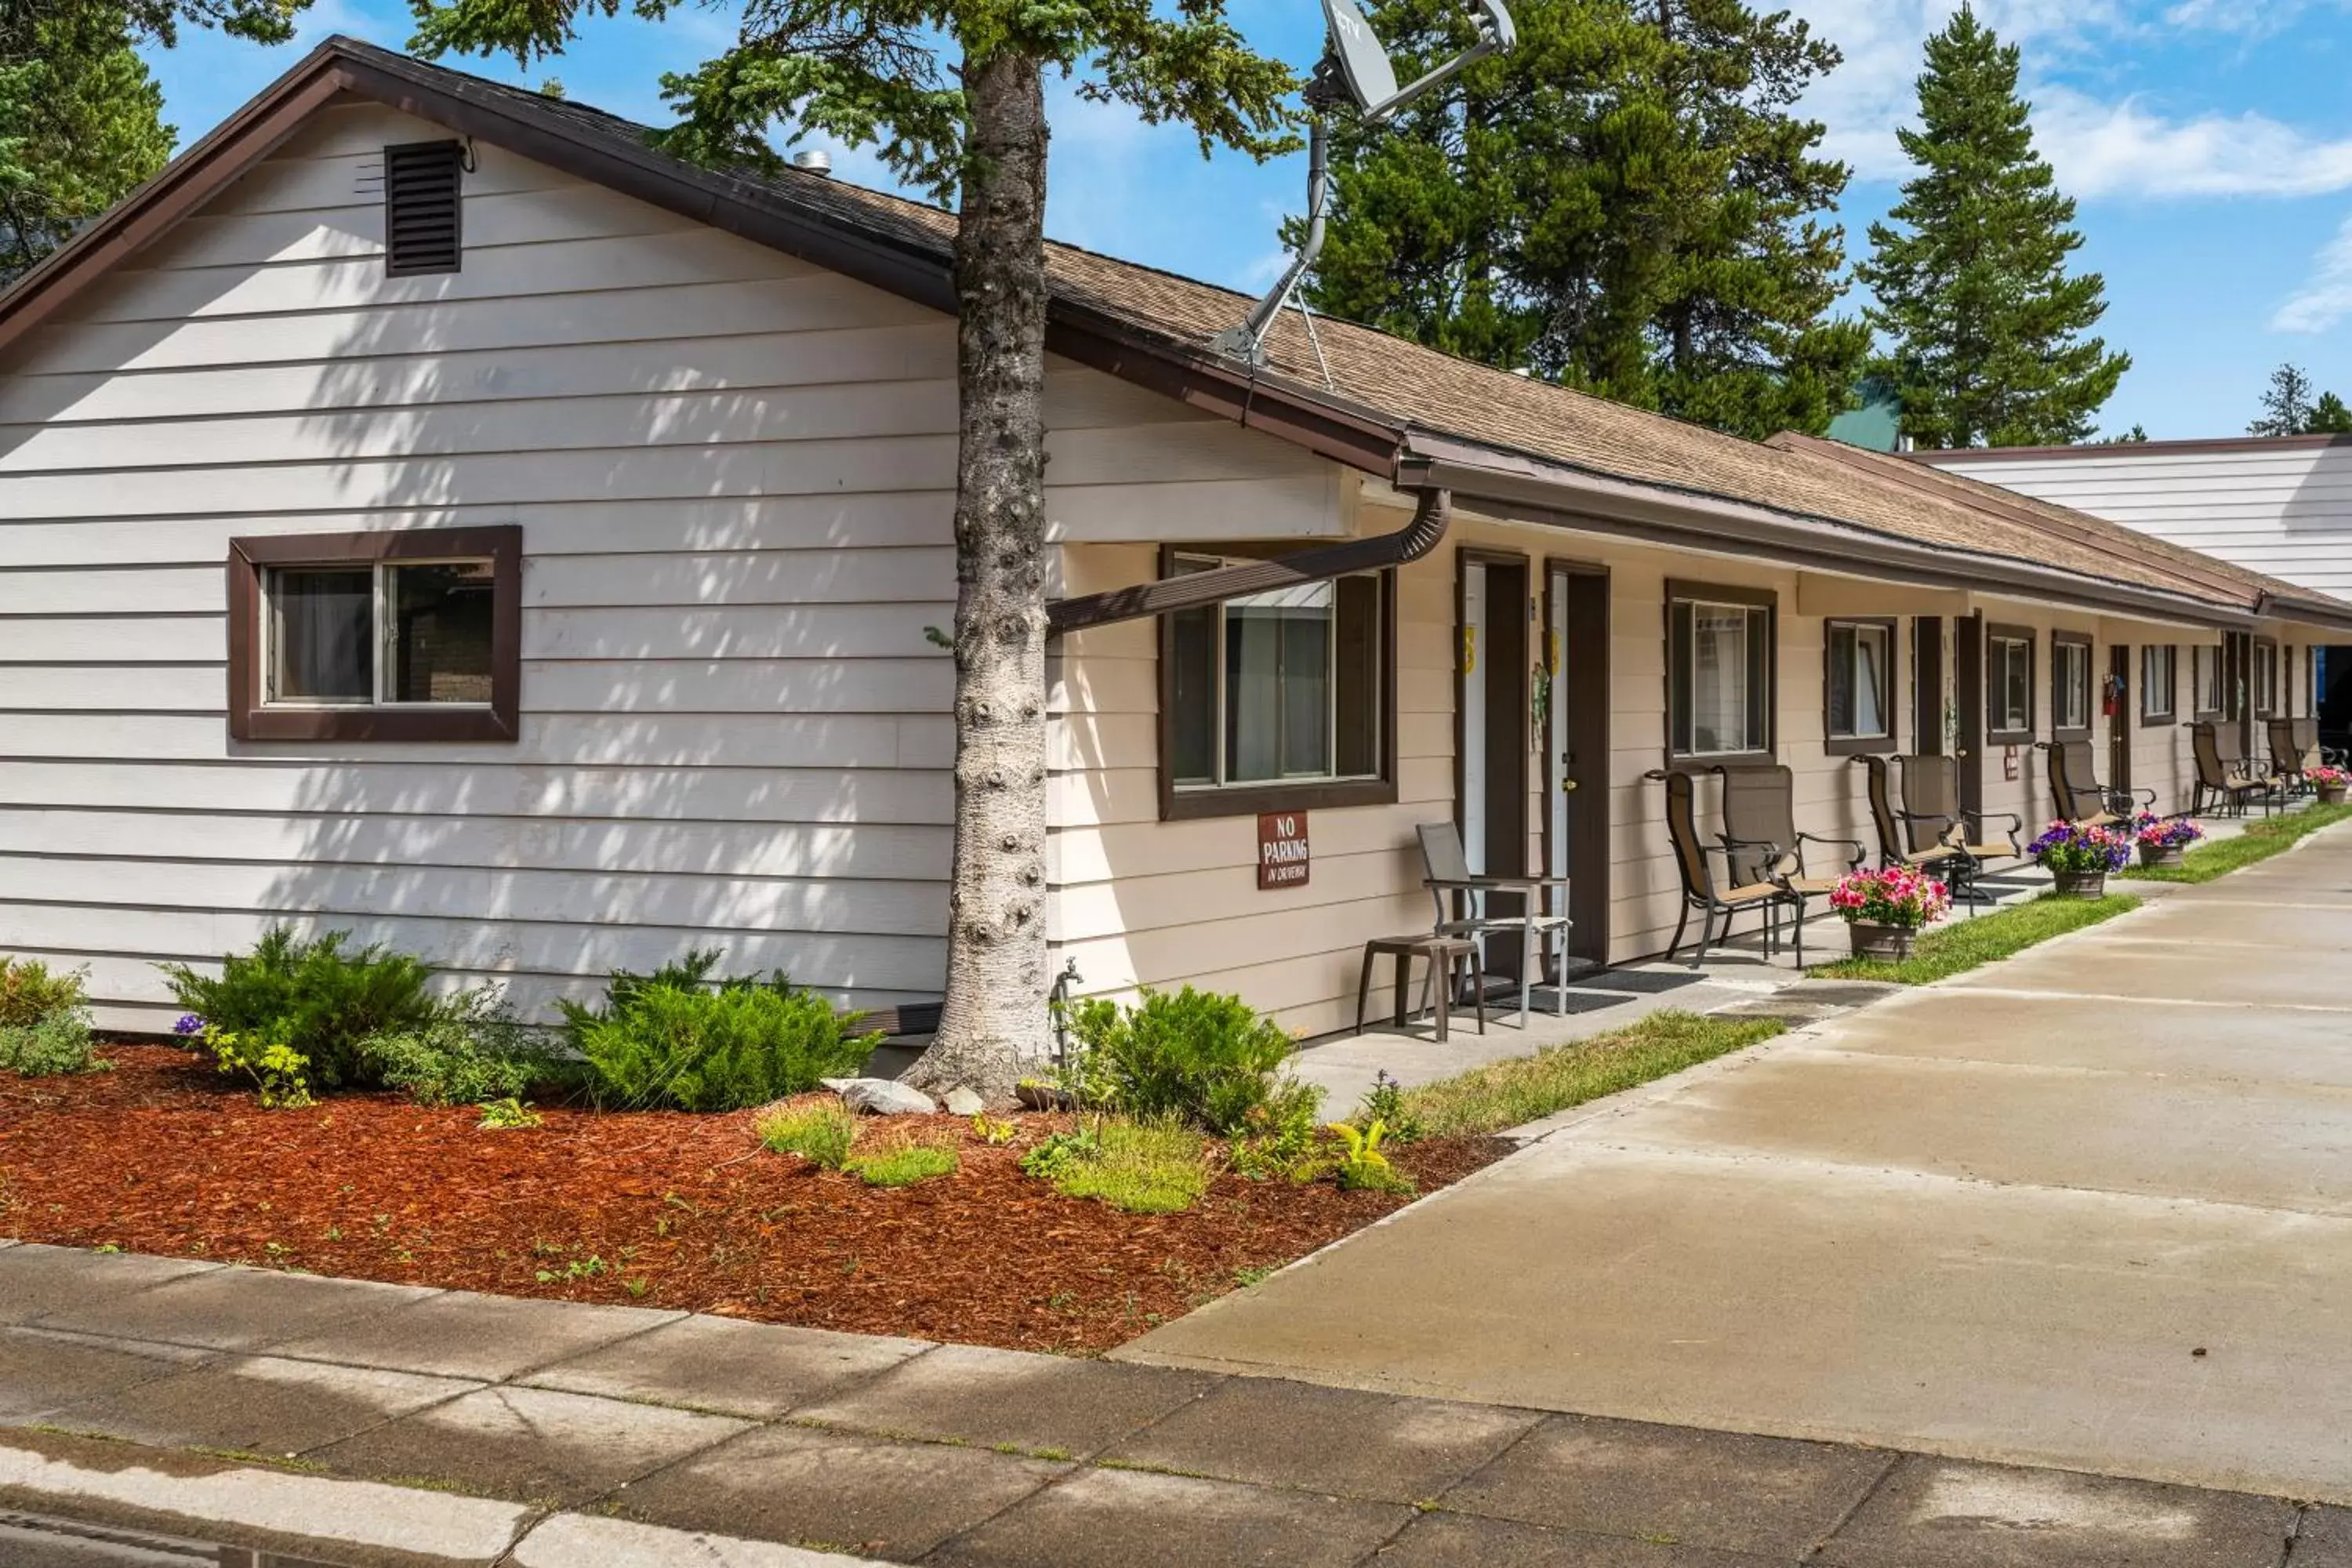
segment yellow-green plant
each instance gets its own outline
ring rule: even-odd
[[[208,1025],[200,1036],[205,1046],[214,1053],[217,1068],[223,1074],[242,1075],[255,1083],[260,1105],[268,1109],[299,1109],[315,1104],[309,1078],[310,1060],[280,1039],[273,1039],[257,1033],[242,1034]]]
[[[848,1158],[844,1167],[872,1186],[898,1187],[952,1173],[961,1164],[955,1149],[936,1144],[907,1143]]]
[[[1339,1186],[1343,1189],[1411,1193],[1415,1187],[1411,1178],[1395,1169],[1380,1148],[1387,1134],[1386,1123],[1377,1119],[1361,1130],[1348,1122],[1332,1122],[1328,1129],[1341,1140],[1345,1152],[1333,1167]]]
[[[540,1127],[544,1120],[530,1104],[512,1096],[481,1102],[478,1108],[482,1113],[477,1128],[483,1130],[516,1130]]]
[[[989,1146],[1000,1146],[1011,1143],[1019,1134],[1019,1125],[1012,1121],[991,1118],[984,1111],[976,1113],[971,1118],[973,1133]]]
[[[826,1169],[839,1169],[845,1163],[860,1131],[856,1115],[834,1100],[803,1107],[783,1109],[758,1119],[754,1129],[763,1146],[772,1152],[796,1153]]]

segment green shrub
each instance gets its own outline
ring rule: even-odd
[[[220,1073],[244,1076],[256,1086],[260,1105],[267,1109],[298,1109],[313,1105],[311,1062],[283,1038],[257,1031],[241,1034],[207,1024],[201,1036],[204,1045],[213,1051]]]
[[[26,1077],[47,1077],[105,1069],[112,1064],[94,1058],[91,1032],[86,1013],[78,1010],[52,1014],[32,1024],[0,1026],[0,1068]]]
[[[160,965],[180,1005],[212,1027],[237,1037],[265,1039],[308,1058],[310,1081],[322,1089],[372,1082],[361,1047],[372,1037],[421,1027],[443,1013],[427,990],[428,966],[414,956],[386,950],[379,944],[348,952],[349,931],[331,931],[307,942],[297,939],[290,926],[272,926],[250,953],[226,957],[219,977],[206,976],[183,964]]]
[[[36,959],[0,960],[0,1069],[32,1078],[94,1071],[111,1065],[94,1058],[85,971],[53,972]]]
[[[941,1145],[908,1143],[847,1158],[843,1165],[869,1185],[887,1187],[906,1186],[954,1173],[960,1166],[960,1157],[954,1149]]]
[[[1250,1179],[1260,1180],[1293,1176],[1317,1158],[1320,1089],[1287,1079],[1279,1085],[1265,1103],[1253,1110],[1231,1140],[1231,1161],[1237,1173]]]
[[[444,1005],[440,1016],[418,1025],[370,1036],[360,1044],[358,1057],[365,1079],[407,1094],[419,1104],[436,1107],[518,1099],[537,1088],[568,1088],[580,1077],[578,1068],[547,1036],[517,1023],[496,989],[486,987],[462,994]]]
[[[841,1169],[860,1131],[856,1116],[836,1102],[783,1109],[758,1120],[754,1128],[763,1146],[772,1152],[796,1153],[826,1169]]]
[[[0,958],[0,1028],[24,1028],[39,1025],[61,1014],[82,1016],[87,1010],[86,971],[53,972],[38,960]]]
[[[823,997],[793,988],[784,978],[708,980],[716,954],[698,952],[649,976],[616,972],[600,1008],[564,1004],[566,1034],[582,1059],[588,1092],[599,1105],[711,1111],[742,1109],[814,1089],[823,1077],[848,1075],[857,1070],[881,1037],[849,1035],[856,1016],[838,1016]]]
[[[1297,1089],[1280,1073],[1296,1047],[1290,1035],[1234,996],[1200,993],[1188,986],[1172,994],[1144,989],[1139,1004],[1129,1009],[1102,998],[1078,1002],[1068,1010],[1069,1026],[1079,1052],[1070,1088],[1085,1101],[1142,1119],[1175,1116],[1208,1131],[1231,1135],[1244,1131],[1253,1115]]]
[[[1200,1133],[1173,1118],[1150,1121],[1107,1119],[1091,1135],[1065,1146],[1059,1159],[1039,1162],[1036,1169],[1024,1158],[1024,1170],[1046,1176],[1065,1197],[1099,1200],[1129,1214],[1168,1214],[1187,1211],[1205,1194],[1210,1179]]]

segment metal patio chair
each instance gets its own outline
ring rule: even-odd
[[[2218,803],[2232,815],[2243,815],[2248,800],[2260,796],[2266,816],[2284,781],[2274,774],[2256,776],[2246,768],[2234,727],[2225,728],[2209,720],[2192,723],[2192,752],[2197,773],[2191,812],[2200,814]]]
[[[2112,789],[2098,783],[2094,770],[2092,745],[2086,741],[2035,743],[2049,758],[2050,780],[2057,820],[2090,826],[2111,826],[2128,824],[2141,808],[2153,812],[2157,792]]]
[[[1972,914],[1985,871],[1996,861],[2022,860],[2026,855],[2021,839],[2023,820],[2013,813],[1963,813],[1959,810],[1957,761],[1952,757],[1929,754],[1906,754],[1897,758],[1905,824],[1909,845],[1914,852],[1938,844],[1964,848],[1969,858],[1968,876],[1951,887],[1956,900],[1968,899]]]
[[[1904,868],[1935,876],[1947,882],[1956,900],[1965,898],[1973,885],[1980,863],[1965,843],[1948,838],[1932,838],[1920,847],[1912,847],[1906,824],[1909,814],[1898,811],[1892,804],[1887,759],[1873,752],[1851,757],[1849,761],[1866,769],[1866,796],[1880,844],[1879,862],[1882,868]],[[1948,821],[1937,819],[1945,832],[1955,831]]]
[[[1664,784],[1666,824],[1681,885],[1682,903],[1675,932],[1664,955],[1669,961],[1680,950],[1692,910],[1702,911],[1702,925],[1694,966],[1703,965],[1709,946],[1728,936],[1732,917],[1744,910],[1756,910],[1762,921],[1767,957],[1778,952],[1780,910],[1792,911],[1794,952],[1801,969],[1805,899],[1781,874],[1766,874],[1761,879],[1743,883],[1734,877],[1727,850],[1709,848],[1696,824],[1694,775],[1681,771],[1653,770],[1643,776]],[[1725,856],[1727,876],[1718,882],[1710,863],[1710,853]],[[1723,930],[1714,929],[1719,916]]]
[[[1528,1025],[1538,949],[1548,956],[1553,933],[1564,935],[1573,923],[1568,916],[1538,910],[1539,894],[1570,886],[1568,878],[1474,874],[1469,870],[1458,826],[1450,821],[1419,825],[1416,829],[1423,860],[1425,883],[1436,905],[1435,934],[1482,942],[1489,933],[1517,933],[1522,945],[1519,981],[1520,1026]],[[1495,914],[1488,909],[1489,896],[1496,892],[1520,894],[1525,907],[1517,914]],[[1565,1016],[1565,950],[1556,993],[1556,1014]]]
[[[1721,781],[1722,843],[1730,858],[1732,881],[1742,884],[1762,880],[1776,870],[1793,891],[1805,898],[1827,898],[1843,872],[1859,868],[1868,857],[1864,847],[1857,841],[1800,831],[1794,822],[1792,770],[1782,764],[1713,768]],[[1810,844],[1840,851],[1845,863],[1828,875],[1805,864],[1805,847]]]

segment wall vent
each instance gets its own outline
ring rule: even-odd
[[[391,146],[384,149],[386,270],[389,277],[459,271],[461,239],[460,186],[464,162],[463,144],[454,141]]]

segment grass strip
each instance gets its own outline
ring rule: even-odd
[[[1180,1213],[1191,1208],[1206,1192],[1208,1177],[1201,1135],[1172,1122],[1107,1121],[1098,1128],[1095,1151],[1054,1178],[1054,1186],[1066,1197],[1097,1199],[1125,1212],[1150,1215]]]
[[[2110,894],[2095,900],[2047,895],[1990,913],[1958,920],[1917,938],[1910,958],[1895,962],[1855,957],[1812,968],[1809,973],[1818,978],[1922,984],[2009,957],[2027,947],[2113,918],[2138,906],[2140,900],[2128,894]]]
[[[2133,879],[2182,883],[2202,883],[2284,852],[2305,837],[2352,816],[2352,802],[2332,805],[2315,804],[2294,814],[2250,821],[2240,835],[2198,846],[2187,851],[2179,867],[2153,868],[2134,866],[2124,870],[2121,876]]]
[[[1610,1033],[1543,1049],[1531,1056],[1498,1061],[1404,1092],[1404,1109],[1431,1136],[1489,1135],[1649,1081],[1784,1033],[1785,1026],[1778,1020],[1702,1016],[1677,1010],[1662,1010]]]

